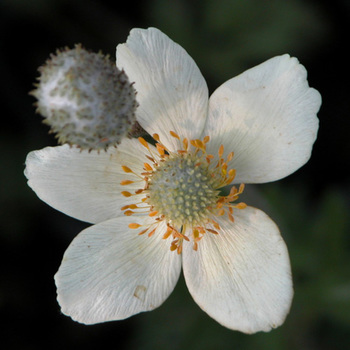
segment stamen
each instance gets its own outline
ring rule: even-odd
[[[155,132],[152,136],[154,139],[155,140],[158,142],[160,142],[160,139],[158,134],[156,133]]]
[[[138,235],[142,235],[148,231],[150,229],[146,228],[148,229],[145,229],[138,233]]]
[[[155,233],[156,229],[155,227],[150,233],[149,231],[148,237],[150,237]]]
[[[213,155],[209,154],[207,154],[206,157],[207,163],[210,164],[211,160],[215,157]]]
[[[121,208],[121,210],[132,209],[137,209],[138,208],[137,205],[133,204],[129,205],[127,205]]]
[[[188,147],[188,139],[186,138],[183,139],[183,143],[184,151],[186,151],[187,153]]]
[[[141,225],[136,223],[131,223],[127,226],[131,229],[136,229],[140,227],[141,227]]]
[[[217,230],[220,230],[221,229],[219,224],[215,221],[212,219],[210,219],[210,221]]]
[[[227,157],[227,163],[228,163],[232,160],[234,156],[234,152],[230,152]]]
[[[146,234],[150,237],[155,234],[161,223],[166,225],[166,231],[161,233],[164,240],[171,237],[170,250],[181,254],[184,242],[192,241],[194,251],[199,250],[199,243],[206,233],[218,235],[222,229],[215,218],[226,215],[230,222],[234,222],[233,210],[247,208],[244,202],[235,203],[244,189],[244,185],[232,186],[228,195],[223,196],[219,194],[221,188],[232,183],[236,176],[236,170],[228,167],[234,156],[233,152],[228,153],[226,160],[223,158],[224,146],[220,146],[217,152],[219,158],[216,164],[211,161],[218,157],[206,152],[206,147],[211,138],[207,135],[202,139],[181,139],[177,133],[170,131],[170,135],[181,142],[183,149],[172,151],[168,150],[161,142],[158,134],[153,134],[157,151],[153,154],[150,146],[144,138],[139,137],[138,141],[147,149],[149,154],[145,154],[147,161],[143,163],[143,172],[137,173],[127,166],[122,166],[123,171],[138,176],[141,180],[126,179],[119,182],[123,186],[127,186],[139,181],[144,181],[144,185],[140,189],[130,191],[120,191],[123,196],[128,197],[145,194],[137,203],[125,205],[121,209],[127,217],[139,213],[146,213],[152,220],[151,224],[144,225],[133,223],[128,224],[130,229],[137,229],[144,226],[138,235]]]
[[[139,137],[138,139],[141,144],[146,148],[149,149],[149,146],[147,142],[143,137]]]
[[[224,152],[224,147],[222,144],[219,148],[218,153],[219,157],[221,158]]]
[[[174,132],[174,131],[170,131],[170,135],[175,138],[180,140],[180,137],[178,136],[179,135]]]
[[[228,182],[230,182],[235,178],[236,174],[236,170],[234,169],[230,169],[228,173],[229,177],[230,180],[231,178],[233,179]]]
[[[210,229],[207,228],[206,230],[212,233],[217,235],[218,234],[219,234],[217,231]]]
[[[153,169],[148,163],[144,163],[145,170],[149,171],[153,171]]]
[[[124,172],[129,173],[133,173],[133,171],[128,167],[123,165],[122,168]]]
[[[239,202],[241,203],[236,204],[234,207],[238,209],[245,209],[247,206],[247,204],[243,202]]]
[[[223,216],[225,214],[225,210],[223,209],[221,209],[219,210],[217,215],[219,216]]]
[[[234,221],[234,215],[233,217],[232,213],[229,212],[228,215],[229,220],[233,223]]]
[[[156,143],[156,147],[160,156],[164,156],[165,152],[165,150],[164,146],[158,143]]]
[[[221,171],[223,176],[225,177],[227,173],[227,164],[225,163],[223,163],[221,167]]]
[[[128,185],[134,183],[134,181],[128,180],[124,180],[119,183],[124,186],[124,185]]]
[[[163,236],[163,239],[166,239],[172,234],[173,230],[172,228],[168,226],[167,230]]]
[[[148,155],[145,155],[147,159],[148,159],[153,163],[155,163],[156,162],[154,158]]]
[[[238,193],[239,194],[243,193],[245,186],[243,183],[241,184],[240,185]]]
[[[176,244],[172,243],[170,247],[170,250],[173,251],[177,249],[178,248]]]
[[[129,192],[127,191],[122,191],[121,194],[126,197],[129,197],[133,195]]]

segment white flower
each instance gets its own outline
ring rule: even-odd
[[[264,212],[236,201],[243,190],[243,185],[234,187],[226,197],[219,190],[222,186],[246,183],[262,183],[280,179],[292,173],[308,161],[318,128],[317,112],[322,101],[319,93],[308,86],[305,69],[297,60],[286,55],[275,57],[226,82],[208,98],[208,88],[197,66],[185,51],[156,28],[132,30],[126,44],[117,47],[117,66],[125,70],[136,89],[138,101],[137,121],[157,141],[156,148],[142,139],[126,139],[116,148],[110,148],[106,153],[84,152],[66,145],[32,152],[28,155],[26,173],[29,184],[41,199],[53,207],[71,216],[95,224],[80,233],[67,249],[60,268],[55,277],[62,312],[80,322],[88,324],[123,319],[140,312],[151,310],[162,304],[175,287],[182,267],[188,288],[194,299],[203,310],[224,326],[247,333],[267,331],[282,324],[290,308],[293,292],[290,265],[287,249],[276,225]]]

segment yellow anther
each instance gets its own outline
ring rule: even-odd
[[[190,140],[191,145],[196,148],[197,148],[196,141],[197,140]]]
[[[240,184],[238,194],[239,194],[243,193],[245,186],[244,184]]]
[[[201,141],[202,140],[197,139],[195,141],[194,139],[196,147],[200,149],[201,149],[204,153],[206,149],[205,145],[206,144]]]
[[[217,216],[218,215],[219,216],[223,216],[225,213],[225,211],[222,207],[218,212]]]
[[[140,137],[138,139],[139,141],[145,148],[149,149],[149,146],[147,142],[144,138]]]
[[[233,206],[236,208],[239,209],[245,209],[247,207],[246,203],[242,202],[239,203]]]
[[[209,154],[207,154],[206,157],[207,162],[210,163],[211,161],[214,157],[213,155]]]
[[[119,183],[124,186],[124,185],[128,185],[134,183],[134,181],[128,180],[124,180]]]
[[[230,197],[236,195],[238,191],[236,187],[234,185],[232,188],[231,186],[230,192],[228,196]]]
[[[221,171],[224,176],[228,175],[227,174],[227,165],[228,164],[224,163],[222,165]]]
[[[122,166],[123,171],[127,173],[133,173],[133,172],[130,168],[126,166]]]
[[[227,162],[229,162],[233,159],[234,155],[234,152],[230,152],[227,157]]]
[[[231,222],[234,222],[234,218],[232,214],[230,213],[228,213],[228,217]]]
[[[152,157],[148,155],[145,155],[147,159],[148,159],[154,163],[155,163],[155,159]]]
[[[219,148],[218,153],[219,157],[221,158],[224,152],[224,147],[222,144]]]
[[[228,172],[228,174],[230,178],[233,177],[234,178],[236,174],[236,170],[234,169],[230,169]]]
[[[127,226],[131,229],[136,229],[140,227],[141,227],[141,225],[136,223],[131,223]]]
[[[225,198],[223,196],[223,198],[217,201],[216,208],[219,209],[223,207],[224,206],[224,202]]]
[[[164,146],[158,143],[157,142],[156,147],[157,149],[159,154],[162,156],[165,154],[165,150]]]
[[[149,231],[148,237],[150,237],[155,233],[156,229],[157,228],[153,229],[150,233]]]
[[[121,194],[126,197],[129,197],[133,195],[129,192],[127,191],[122,191]]]
[[[185,151],[189,150],[188,149],[188,140],[189,139],[185,138],[183,140],[183,146]]]
[[[226,181],[227,184],[230,184],[234,179],[236,175],[236,170],[234,169],[230,169],[228,172],[228,177]]]
[[[172,228],[168,227],[167,230],[163,236],[163,239],[166,239],[172,234],[173,230]]]
[[[129,205],[126,205],[121,208],[121,210],[132,209],[137,209],[138,208],[137,205],[133,204]]]
[[[145,229],[139,232],[138,235],[141,235],[147,232],[148,231],[148,227],[147,229]]]
[[[160,138],[158,134],[156,133],[155,132],[152,136],[154,139],[155,140],[158,142],[160,142]]]
[[[180,140],[180,137],[178,136],[179,135],[174,132],[174,131],[170,131],[170,135],[175,138]]]
[[[144,163],[144,166],[147,171],[153,171],[153,168],[151,167],[152,166],[147,163]]]
[[[171,244],[170,249],[172,251],[174,251],[179,247],[175,244]]]
[[[217,230],[220,230],[220,226],[217,222],[212,219],[210,221]]]
[[[218,232],[212,229],[205,229],[209,232],[215,234],[220,234]]]

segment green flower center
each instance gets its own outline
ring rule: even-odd
[[[121,208],[128,217],[138,213],[147,213],[153,220],[143,219],[145,223],[137,222],[130,222],[128,226],[131,229],[140,229],[139,235],[146,234],[150,237],[157,232],[162,234],[163,240],[172,237],[170,250],[181,254],[183,242],[192,240],[194,250],[198,250],[198,243],[207,233],[218,234],[221,228],[215,217],[226,215],[229,221],[234,222],[233,209],[245,209],[246,203],[233,204],[244,190],[244,184],[240,185],[238,189],[233,185],[228,195],[220,195],[220,188],[231,184],[235,177],[236,171],[227,167],[234,155],[231,151],[224,160],[223,156],[224,150],[223,144],[219,147],[216,160],[214,154],[207,154],[206,145],[210,140],[209,136],[205,136],[203,140],[197,139],[192,140],[182,139],[183,149],[173,152],[165,147],[160,141],[158,133],[152,136],[157,141],[156,146],[157,154],[143,138],[139,137],[139,141],[149,154],[144,156],[152,163],[144,163],[143,172],[139,173],[135,172],[126,165],[122,165],[123,172],[133,175],[133,179],[128,179],[121,181],[120,185],[127,186],[136,182],[143,182],[144,186],[133,193],[129,191],[120,191],[123,196],[127,197],[137,196],[138,200],[134,203],[125,205]],[[170,135],[176,139],[181,140],[175,132],[170,131]],[[166,223],[166,230],[164,227],[161,223]]]
[[[219,191],[216,190],[218,182],[215,175],[210,172],[208,167],[199,156],[191,154],[184,154],[171,157],[163,162],[157,167],[149,181],[149,203],[159,214],[164,215],[167,220],[178,226],[189,224],[196,225],[206,219],[211,209],[216,206],[217,198]]]

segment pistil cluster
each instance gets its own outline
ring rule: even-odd
[[[130,229],[140,229],[139,235],[146,234],[152,236],[161,222],[165,222],[167,227],[166,231],[163,235],[164,239],[173,238],[169,249],[181,254],[183,241],[193,241],[193,249],[198,250],[198,243],[206,233],[216,234],[220,233],[220,226],[215,217],[226,215],[230,221],[234,222],[233,210],[246,208],[246,203],[234,203],[245,188],[242,183],[238,188],[232,186],[228,195],[220,195],[220,188],[231,184],[235,177],[236,173],[235,169],[230,169],[228,165],[233,159],[233,152],[229,153],[226,159],[223,158],[224,149],[221,145],[216,156],[207,153],[206,146],[210,139],[207,135],[203,140],[197,139],[192,140],[182,139],[174,132],[170,130],[170,135],[180,141],[182,145],[182,149],[172,152],[162,144],[158,135],[154,133],[153,137],[156,142],[156,152],[141,136],[138,140],[147,151],[143,171],[140,175],[125,165],[121,167],[125,172],[134,175],[135,180],[126,179],[120,183],[126,186],[135,182],[140,182],[144,186],[132,193],[126,190],[121,193],[126,197],[137,196],[142,199],[138,202],[121,208],[126,216],[130,216],[136,213],[145,212],[155,220],[150,224],[142,225],[135,223],[128,224]]]

